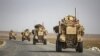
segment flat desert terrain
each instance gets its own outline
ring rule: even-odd
[[[83,41],[84,44],[84,48],[87,48],[96,47],[100,48],[100,34],[85,34],[85,35],[83,38],[84,43]],[[55,44],[56,40],[56,34],[50,33],[47,35],[47,40],[51,43]],[[0,31],[0,40],[8,40],[9,38],[8,39],[9,34],[8,36],[9,32],[4,31]],[[21,41],[21,34],[19,33],[17,33],[17,40],[20,41]],[[31,36],[31,42],[32,40],[32,34]]]

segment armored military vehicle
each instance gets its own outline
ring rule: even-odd
[[[84,27],[80,24],[78,19],[74,16],[70,15],[67,15],[69,16],[65,16],[60,22],[59,20],[59,25],[54,27],[53,29],[58,35],[57,34],[56,45],[56,50],[57,52],[61,52],[63,50],[61,49],[71,48],[75,48],[76,52],[83,52],[83,42],[82,38],[84,34]]]
[[[33,45],[35,45],[37,43],[43,43],[45,46],[47,43],[47,39],[46,38],[47,32],[44,27],[43,25],[39,24],[38,24],[33,27],[36,29],[32,30],[33,36],[34,34],[33,39]]]
[[[12,29],[9,33],[9,40],[13,39],[16,40],[16,34]]]
[[[25,31],[21,33],[22,37],[22,41],[26,40],[30,41],[30,39],[31,31],[30,33],[28,29],[25,30]]]

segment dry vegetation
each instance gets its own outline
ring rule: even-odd
[[[89,38],[84,38],[84,47],[87,48],[96,47],[100,48],[100,38],[94,38],[96,37],[92,38],[91,37]]]

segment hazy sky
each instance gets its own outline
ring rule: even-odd
[[[73,15],[74,15],[74,8],[77,8],[77,18],[81,21],[80,23],[84,25],[85,29],[86,34],[87,33],[94,34],[100,34],[100,3],[99,5],[100,1],[100,0],[0,0],[0,31],[7,30],[7,31],[11,29],[15,30],[16,31],[22,31],[27,28],[31,29],[30,30],[34,28],[34,25],[40,23],[44,22],[44,24],[46,27],[46,28],[49,32],[53,32],[53,26],[57,25],[59,20],[60,20],[65,16],[70,15],[68,14]]]

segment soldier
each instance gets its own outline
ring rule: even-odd
[[[9,33],[9,40],[13,39],[16,40],[16,34],[12,29]]]

